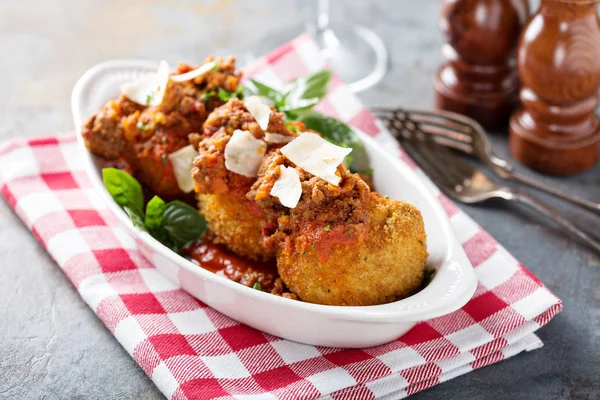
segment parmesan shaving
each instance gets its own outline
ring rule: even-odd
[[[298,173],[294,167],[285,167],[284,165],[280,165],[280,175],[270,191],[271,195],[278,198],[283,206],[290,208],[295,208],[300,200],[302,193],[302,187]]]
[[[194,181],[191,175],[191,170],[193,166],[193,161],[198,154],[192,145],[189,145],[167,155],[171,162],[178,186],[185,193],[189,193],[193,191],[194,187]]]
[[[267,126],[268,127],[271,111],[270,107],[262,102],[261,98],[258,96],[250,96],[244,100],[244,105],[248,111],[254,118],[262,130],[266,132]]]
[[[281,153],[292,162],[306,171],[325,180],[330,183],[337,186],[342,178],[336,172],[338,167],[353,149],[337,146],[327,141],[318,135],[310,132],[307,132],[302,134],[285,146],[281,148]]]
[[[255,138],[249,131],[245,131],[237,129],[233,134],[226,146],[224,154],[226,168],[231,171],[249,177],[256,177],[266,151],[267,146],[265,142]]]
[[[169,66],[167,62],[163,60],[159,64],[157,72],[143,76],[131,82],[125,84],[121,86],[121,93],[124,95],[130,100],[141,105],[152,106],[159,106],[162,102],[169,78]]]
[[[295,136],[291,136],[274,133],[266,132],[264,138],[264,140],[268,143],[277,144],[284,143],[288,143],[295,139]]]
[[[214,61],[211,61],[193,70],[183,74],[175,75],[171,76],[170,79],[175,82],[183,82],[195,79],[204,75],[211,71],[218,64]]]

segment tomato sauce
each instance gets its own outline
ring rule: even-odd
[[[251,286],[258,281],[262,288],[269,291],[273,289],[275,280],[279,277],[277,271],[275,260],[264,262],[255,261],[244,258],[237,255],[220,245],[212,243],[209,239],[203,238],[202,240],[195,243],[183,250],[186,255],[191,258],[193,262],[203,268],[216,274],[246,285]]]

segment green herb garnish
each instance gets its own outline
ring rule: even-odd
[[[206,102],[212,99],[217,94],[213,91],[209,91],[211,92],[204,92],[200,97],[202,101]]]
[[[293,124],[293,121],[291,121],[287,120],[289,121],[284,121],[284,123],[287,129],[294,132],[298,134],[301,133],[299,128],[297,125]]]
[[[259,283],[258,281],[254,283],[253,288],[253,289],[261,291],[262,289],[260,282]]]
[[[249,83],[243,88],[247,95],[257,95],[261,97],[272,105],[277,109],[284,105],[284,97],[282,93],[277,90],[259,82],[252,79],[250,79]]]
[[[129,206],[124,206],[123,208],[124,210],[130,218],[134,227],[135,227],[142,230],[147,231],[147,229],[144,223],[144,219],[143,216],[137,209],[128,207]]]
[[[167,156],[166,154],[162,154],[161,157],[162,163],[165,164],[167,163]]]
[[[147,131],[151,129],[152,128],[148,125],[143,124],[142,121],[138,121],[136,125],[136,128],[143,131]]]
[[[146,226],[150,232],[156,232],[161,226],[165,210],[166,210],[166,204],[159,196],[155,196],[146,204],[146,213],[144,222]]]
[[[345,160],[345,164],[348,168],[352,163],[354,156],[354,150],[356,150],[363,147],[362,143],[350,127],[337,119],[332,118],[311,110],[298,116],[298,120],[304,123],[308,129],[311,129],[321,133],[324,139],[325,139],[332,143],[342,147],[352,148],[353,152],[348,155]]]
[[[346,124],[336,119],[323,115],[311,109],[320,102],[327,93],[331,77],[331,71],[323,70],[294,80],[288,83],[280,90],[268,86],[255,80],[250,80],[245,89],[248,95],[259,95],[279,111],[285,113],[286,121],[302,121],[307,128],[318,132],[328,141],[339,146],[352,148],[353,152],[346,157],[344,164],[348,167],[353,163],[356,150],[363,149],[363,146],[353,130]],[[288,129],[298,132],[298,128],[286,123]]]
[[[183,202],[175,200],[167,203],[163,216],[162,228],[166,230],[173,241],[181,247],[198,239],[204,232],[206,228],[206,222],[200,213],[194,208]]]
[[[164,135],[161,139],[161,140],[164,145],[167,141],[167,137],[165,136]]]
[[[229,98],[230,100],[232,94],[226,90],[221,88],[219,88],[218,95],[219,99],[220,99],[225,102],[229,101]]]
[[[142,188],[138,181],[129,174],[118,169],[112,168],[106,168],[102,170],[103,181],[107,189],[117,204],[124,208],[128,208],[137,215],[142,215],[143,205],[144,200]]]
[[[172,201],[166,204],[159,196],[155,196],[147,203],[145,214],[143,210],[143,193],[142,188],[138,181],[126,172],[113,168],[104,168],[102,172],[104,184],[112,197],[124,210],[128,215],[136,228],[146,231],[166,246],[177,251],[201,237],[206,229],[206,222],[196,209],[180,201]]]
[[[330,232],[331,230],[330,225],[327,225],[322,229],[326,232]]]
[[[219,88],[218,95],[219,99],[225,102],[226,102],[233,98],[241,98],[243,89],[244,88],[240,87],[234,92],[230,92],[222,88]]]
[[[154,93],[151,93],[146,96],[145,104],[149,106],[151,103],[153,99],[154,95]]]

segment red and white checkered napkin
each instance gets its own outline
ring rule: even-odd
[[[562,309],[561,302],[540,281],[521,265],[488,234],[431,185],[447,211],[479,278],[479,286],[473,299],[462,309],[452,314],[421,323],[400,339],[388,344],[372,348],[347,350],[317,347],[295,343],[253,330],[226,317],[200,303],[161,275],[141,254],[134,239],[121,228],[91,187],[83,168],[75,137],[71,135],[30,140],[14,140],[0,147],[0,189],[6,200],[61,267],[84,299],[119,341],[166,396],[175,399],[211,398],[304,399],[322,396],[328,398],[400,398],[470,371],[543,345],[533,332],[553,318]],[[306,37],[301,37],[269,55],[247,70],[249,74],[274,85],[322,67],[323,63],[314,44]],[[335,79],[331,92],[320,107],[325,112],[335,115],[384,142],[404,160],[410,162],[373,117],[339,80]]]

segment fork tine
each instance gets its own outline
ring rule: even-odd
[[[416,138],[418,143],[415,147],[423,156],[444,178],[450,182],[453,187],[463,186],[465,178],[465,174],[456,165],[454,161],[457,157],[453,155],[446,149],[428,140],[420,140]]]
[[[474,173],[473,169],[465,160],[458,156],[452,153],[447,149],[441,146],[437,145],[435,149],[435,153],[438,157],[441,163],[447,166],[449,173],[456,175],[461,177],[456,179],[458,179],[464,182],[467,179]],[[431,138],[426,135],[424,139],[431,142]]]
[[[430,170],[431,168],[444,182],[443,186],[446,186],[450,188],[454,188],[458,185],[462,184],[462,177],[453,170],[444,164],[446,163],[437,157],[437,152],[441,148],[431,142],[417,139],[413,137],[407,141],[412,145],[412,149],[419,155],[428,166]]]
[[[430,139],[440,146],[445,147],[451,148],[462,152],[468,154],[473,154],[474,150],[472,146],[463,144],[455,141],[446,139],[445,137],[437,136],[433,134],[431,135],[434,136]],[[429,134],[428,132],[425,133]]]
[[[423,118],[430,118],[437,119],[450,122],[461,129],[465,134],[472,135],[477,129],[481,127],[478,122],[470,118],[460,114],[443,110],[436,110],[435,112],[414,110],[404,110],[414,115],[419,116]]]
[[[431,113],[398,109],[397,110],[376,108],[374,110],[375,114],[381,118],[387,127],[396,138],[401,134],[411,134],[418,130],[431,134],[436,142],[443,146],[451,147],[463,152],[471,154],[475,151],[472,145],[473,139],[469,133],[471,129],[468,125],[455,123],[445,117]]]
[[[448,130],[461,140],[471,142],[472,138],[471,134],[472,130],[471,126],[468,125],[440,114],[440,115],[428,112],[416,111],[406,111],[407,115],[414,121],[421,123],[425,123],[439,128],[442,130]]]
[[[379,117],[388,120],[392,119],[409,120],[416,122],[425,122],[442,127],[451,127],[453,131],[465,134],[465,139],[469,139],[474,128],[474,122],[463,116],[457,114],[440,111],[432,112],[399,108],[378,108],[376,107],[371,109],[374,114]]]
[[[442,146],[452,148],[467,154],[474,154],[474,149],[472,145],[434,128],[424,125],[419,125],[419,130],[432,136],[432,140]],[[389,120],[385,120],[385,124],[392,135],[397,139],[402,140],[401,136],[405,136],[407,137],[413,134],[415,132],[403,127],[399,127],[396,123]]]
[[[438,171],[431,166],[425,159],[419,150],[415,149],[415,142],[406,140],[402,142],[403,147],[413,159],[425,173],[432,181],[438,187],[445,192],[450,191],[454,188],[453,187],[446,178],[440,175]]]

